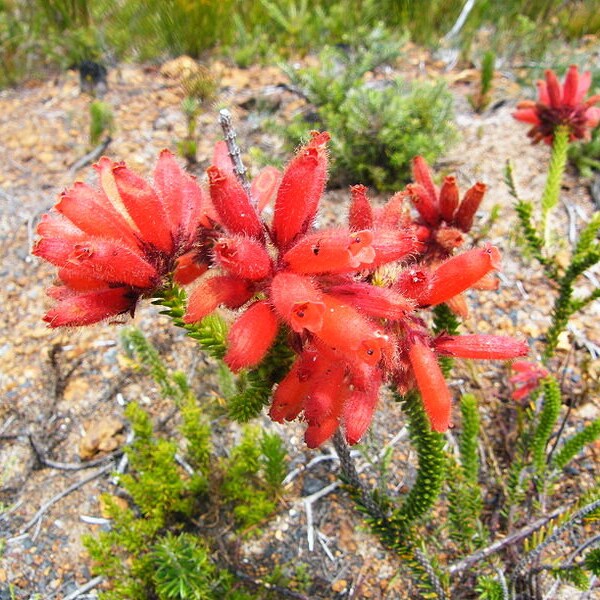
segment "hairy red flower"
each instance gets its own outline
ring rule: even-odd
[[[507,360],[528,355],[528,345],[523,341],[506,336],[488,335],[470,335],[452,336],[444,335],[434,340],[434,347],[436,352],[440,354],[449,356],[472,359],[492,359]]]
[[[511,397],[517,401],[521,401],[527,398],[539,385],[541,380],[548,376],[548,371],[538,364],[527,361],[515,361],[512,365],[512,369],[517,373],[508,379],[515,387]]]
[[[223,361],[235,372],[243,368],[249,368],[255,366],[263,359],[274,340],[278,329],[278,321],[276,316],[269,305],[263,301],[258,301],[249,307],[232,325],[228,334],[228,349]]]
[[[410,362],[425,409],[430,421],[432,429],[437,432],[443,432],[447,430],[450,424],[452,397],[435,355],[430,348],[416,337],[411,344],[408,353]]]
[[[537,102],[527,100],[517,103],[517,109],[513,114],[514,118],[532,125],[528,133],[534,144],[543,140],[546,144],[551,144],[558,127],[567,127],[570,141],[581,139],[590,140],[591,132],[600,122],[600,108],[594,106],[600,102],[600,95],[595,95],[587,99],[585,97],[591,85],[591,71],[580,74],[576,65],[570,65],[562,86],[553,71],[548,69],[545,73],[545,81],[538,81],[538,98]]]
[[[123,165],[102,157],[95,166],[100,182],[99,189],[80,182],[62,193],[53,211],[43,216],[38,228],[39,238],[32,252],[59,267],[58,275],[64,287],[75,294],[57,298],[59,304],[45,316],[51,326],[86,325],[126,312],[133,312],[139,296],[150,295],[161,286],[164,278],[173,271],[177,259],[192,249],[198,227],[209,224],[203,194],[193,178],[182,171],[168,151],[162,151],[155,170],[155,188]]]

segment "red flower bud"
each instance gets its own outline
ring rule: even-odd
[[[440,214],[438,205],[435,197],[432,198],[425,187],[419,184],[409,184],[406,188],[410,195],[410,199],[424,221],[431,226],[437,226],[440,220]]]
[[[487,246],[481,249],[476,248],[459,255],[452,257],[440,265],[434,273],[432,282],[428,290],[419,299],[420,304],[424,306],[431,305],[436,305],[446,301],[472,286],[490,271],[499,269],[500,254],[497,248],[492,246]]]
[[[167,213],[171,224],[170,228],[180,245],[186,246],[194,240],[195,232],[199,226],[210,227],[211,223],[207,216],[207,200],[194,177],[188,174],[178,165],[173,154],[167,150],[163,150],[160,154],[154,173],[154,183],[163,204],[167,209]]]
[[[142,178],[129,169],[123,164],[116,164],[111,167],[112,176],[123,205],[140,232],[143,239],[155,245],[158,249],[168,253],[172,252],[174,242],[170,226],[170,221],[166,208],[150,185]],[[104,183],[108,168],[108,164],[100,162],[98,167],[101,171],[101,179]],[[102,170],[106,170],[103,176]]]
[[[208,270],[208,265],[198,261],[197,252],[195,251],[191,251],[178,258],[175,270],[173,275],[175,282],[181,285],[186,285],[194,281]]]
[[[73,326],[81,326],[93,324],[113,316],[133,310],[138,296],[132,293],[128,288],[118,287],[82,293],[68,293],[62,294],[58,291],[51,294],[55,299],[59,300],[58,304],[43,317],[44,321],[48,322],[50,327]],[[64,290],[66,288],[62,287],[57,290]]]
[[[332,287],[327,291],[339,300],[347,302],[364,313],[370,316],[392,320],[397,320],[405,318],[407,314],[414,310],[414,302],[391,289],[371,285],[367,283],[353,282]]]
[[[304,147],[300,149],[285,170],[280,184],[275,203],[275,209],[272,228],[275,241],[280,249],[285,249],[301,234],[307,230],[315,216],[320,198],[324,190],[327,176],[327,156],[325,146],[329,139],[329,134],[313,132],[312,140]]]
[[[89,235],[107,238],[129,247],[138,248],[138,241],[131,226],[119,212],[110,204],[102,200],[100,192],[81,182],[76,182],[73,187],[61,194],[59,202],[55,206],[56,210],[63,215],[82,231]]]
[[[304,416],[309,425],[319,424],[328,419],[333,418],[338,418],[341,413],[343,404],[349,392],[347,385],[344,384],[345,364],[338,362],[330,362],[324,370],[317,376],[312,378],[311,384],[311,388],[305,402],[304,409]]]
[[[306,329],[312,332],[321,330],[325,306],[322,299],[322,294],[318,287],[308,278],[293,273],[279,272],[273,279],[270,292],[271,301],[282,318],[291,326],[293,330],[299,333]]]
[[[224,305],[230,308],[239,308],[250,299],[254,291],[248,282],[230,275],[210,277],[201,281],[191,294],[189,299],[186,313],[183,319],[186,323],[198,322],[211,313],[220,305]]]
[[[450,423],[452,398],[445,379],[434,354],[422,341],[416,338],[409,349],[409,358],[421,397],[432,428],[436,432],[445,432],[448,428]]]
[[[486,335],[469,335],[453,336],[443,335],[434,342],[435,351],[440,354],[462,358],[473,359],[492,359],[507,360],[522,356],[526,356],[529,350],[527,344],[520,340],[506,336]]]
[[[459,227],[462,231],[467,232],[471,229],[476,211],[477,211],[480,205],[487,188],[487,186],[480,182],[478,182],[467,191],[456,213],[454,221],[457,227]]]
[[[440,191],[439,205],[441,216],[448,223],[452,222],[453,217],[459,204],[459,189],[454,176],[447,176],[444,181]]]
[[[375,258],[369,268],[374,268],[377,266],[401,260],[406,258],[417,251],[419,245],[413,231],[408,229],[397,230],[383,229],[377,229],[371,245],[375,251]]]
[[[373,229],[373,211],[369,200],[366,194],[367,188],[363,185],[355,185],[350,188],[351,196],[351,202],[349,210],[349,227],[353,230]]]
[[[72,249],[67,258],[67,263],[74,271],[80,269],[81,275],[95,278],[112,283],[120,283],[142,288],[151,288],[155,286],[158,274],[156,268],[145,260],[140,254],[110,241],[97,238],[93,240],[79,242],[73,245]]]
[[[407,211],[404,200],[409,194],[405,190],[394,194],[380,210],[379,208],[375,221],[377,226],[383,229],[395,229],[403,226],[407,218]]]
[[[254,367],[263,359],[274,340],[278,329],[278,320],[269,305],[263,301],[259,301],[250,306],[233,324],[228,332],[228,348],[224,360],[231,370],[236,372],[243,368]]]
[[[277,422],[295,419],[303,409],[305,400],[312,384],[312,376],[323,361],[315,351],[304,351],[294,363],[288,373],[278,385],[273,395],[273,401],[269,411],[270,418]]]
[[[331,417],[318,424],[313,424],[309,425],[305,433],[304,438],[305,442],[309,448],[317,448],[332,437],[339,425],[338,419],[334,417]]]
[[[377,364],[390,345],[388,337],[377,329],[372,323],[362,316],[351,305],[341,302],[330,295],[323,295],[323,301],[325,305],[325,310],[323,314],[321,329],[314,332],[316,336],[331,348],[341,353],[351,361],[355,360],[371,365]]]
[[[432,205],[437,207],[437,201],[438,193],[436,187],[433,182],[429,168],[424,158],[420,156],[414,156],[412,164],[412,168],[414,180],[425,189]]]
[[[215,257],[219,265],[231,273],[241,278],[256,281],[263,279],[270,275],[272,266],[270,257],[264,247],[260,242],[244,236],[239,235],[237,236],[225,237],[221,238],[215,243],[214,250]]]
[[[368,230],[353,232],[345,230],[329,230],[305,236],[284,255],[283,260],[294,272],[304,274],[331,273],[339,273],[356,270],[372,263],[376,253],[371,246],[373,239],[373,232]]]
[[[263,236],[263,227],[255,209],[252,205],[248,195],[237,178],[232,172],[224,171],[214,166],[207,168],[210,194],[213,205],[222,223],[229,232],[246,235],[261,240]]]
[[[448,252],[450,252],[464,244],[464,237],[461,231],[452,227],[441,227],[435,231],[435,240],[442,248]]]
[[[381,383],[381,375],[379,370],[373,369],[370,384],[366,390],[354,390],[344,404],[342,415],[345,432],[345,437],[350,446],[358,443],[370,425],[372,420],[373,414],[377,405],[379,396],[379,390]]]

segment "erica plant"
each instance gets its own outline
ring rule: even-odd
[[[307,423],[305,439],[310,448],[321,445],[341,427],[349,444],[360,440],[371,422],[382,384],[388,385],[401,394],[418,389],[433,431],[443,432],[451,425],[452,398],[437,360],[443,356],[482,359],[509,359],[527,354],[526,343],[505,336],[433,334],[424,316],[428,309],[447,302],[459,315],[467,310],[460,294],[471,287],[494,288],[490,275],[500,267],[500,250],[488,245],[458,253],[486,188],[478,182],[461,200],[454,178],[447,177],[440,190],[435,186],[425,162],[417,157],[413,163],[415,182],[380,208],[373,207],[363,186],[353,186],[347,225],[317,230],[314,225],[327,178],[329,134],[313,132],[311,141],[299,150],[282,173],[273,168],[264,169],[248,187],[236,174],[224,143],[217,144],[206,190],[179,168],[170,152],[161,153],[151,185],[122,165],[103,157],[96,166],[100,181],[98,189],[79,183],[63,194],[52,212],[42,219],[34,253],[58,266],[58,284],[48,292],[58,302],[44,318],[51,326],[88,325],[119,314],[133,312],[140,297],[165,297],[164,290],[177,283],[192,286],[184,313],[171,312],[190,331],[221,307],[232,310],[223,359],[233,372],[254,370],[273,358],[269,353],[277,342],[296,357],[262,383],[272,392],[269,414],[276,422],[301,418]],[[411,200],[418,210],[414,217],[408,208]],[[263,210],[274,200],[273,211]]]

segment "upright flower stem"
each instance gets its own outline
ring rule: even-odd
[[[567,161],[567,154],[569,143],[569,129],[565,126],[560,126],[556,130],[552,144],[552,151],[547,178],[541,201],[542,215],[542,227],[544,243],[547,249],[550,243],[550,229],[548,221],[548,216],[558,203],[561,185]]]

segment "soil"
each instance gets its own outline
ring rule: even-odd
[[[119,324],[105,324],[83,329],[51,330],[40,319],[49,305],[43,290],[53,283],[54,269],[30,254],[36,222],[54,203],[58,193],[77,178],[93,182],[92,167],[72,168],[88,151],[90,94],[81,93],[77,73],[70,71],[49,80],[0,93],[0,226],[2,253],[0,276],[3,311],[0,326],[1,388],[0,411],[0,496],[4,511],[0,513],[0,531],[5,537],[0,574],[0,598],[65,598],[94,577],[80,537],[101,527],[100,492],[115,490],[109,472],[100,466],[72,471],[50,465],[49,461],[83,468],[88,461],[122,448],[126,436],[123,403],[137,399],[158,419],[169,410],[149,378],[130,370],[119,346]],[[497,73],[492,108],[477,116],[468,105],[467,96],[475,91],[477,75],[473,69],[444,71],[443,66],[413,48],[395,69],[411,79],[434,73],[447,79],[455,95],[460,140],[435,167],[438,174],[456,173],[462,190],[478,180],[488,183],[489,192],[478,216],[483,224],[496,204],[500,213],[487,238],[503,252],[502,288],[497,292],[469,293],[470,312],[463,331],[525,336],[532,345],[531,357],[540,351],[540,337],[547,326],[554,292],[531,262],[524,258],[517,242],[513,202],[502,179],[505,161],[512,161],[517,182],[525,198],[540,198],[549,151],[547,147],[528,145],[524,126],[510,117],[521,91],[509,74]],[[260,425],[283,435],[289,450],[289,470],[301,469],[286,487],[280,511],[259,536],[242,545],[240,569],[254,577],[269,572],[273,565],[306,564],[315,582],[311,598],[408,598],[412,593],[398,573],[399,563],[366,529],[346,492],[338,488],[312,504],[312,530],[303,498],[336,481],[338,462],[333,457],[304,469],[314,457],[334,454],[331,446],[309,451],[302,442],[302,425],[280,427],[263,418]],[[105,153],[148,176],[162,147],[173,149],[186,133],[181,76],[189,64],[180,60],[162,68],[125,65],[110,70],[105,100],[113,109],[116,128]],[[261,125],[267,115],[285,119],[303,107],[303,101],[283,86],[287,78],[276,68],[258,67],[242,70],[217,62],[211,66],[219,83],[218,105],[232,109],[240,146],[261,148],[268,155],[283,158],[281,140]],[[568,427],[600,416],[600,305],[596,304],[571,321],[570,331],[562,338],[556,367],[574,404]],[[210,377],[210,365],[200,357],[193,342],[177,331],[151,306],[144,306],[134,320],[173,366],[186,371],[200,394],[217,393]],[[411,451],[403,431],[404,419],[397,405],[388,401],[380,408],[363,452],[372,458],[388,443],[393,450],[391,484],[404,492],[414,473]],[[502,435],[502,426],[493,418],[507,408],[506,366],[487,363],[459,366],[452,385],[461,390],[475,390],[482,401],[488,436]],[[594,209],[587,182],[570,173],[564,186],[559,218],[554,224],[561,241],[584,224]],[[194,170],[201,175],[221,134],[214,110],[208,108],[199,117],[198,164]],[[331,190],[324,203],[323,220],[343,220],[348,195],[345,190]],[[587,482],[593,478],[600,450],[596,444],[577,460],[576,468]],[[40,518],[31,521],[51,498],[93,474],[97,476],[43,510]],[[378,476],[361,454],[357,459],[370,481]],[[598,268],[582,284],[590,289],[598,283]],[[572,588],[563,585],[556,597],[578,597]],[[562,500],[571,505],[576,491],[567,489]],[[96,598],[97,586],[77,597]],[[587,377],[579,367],[585,360]]]

